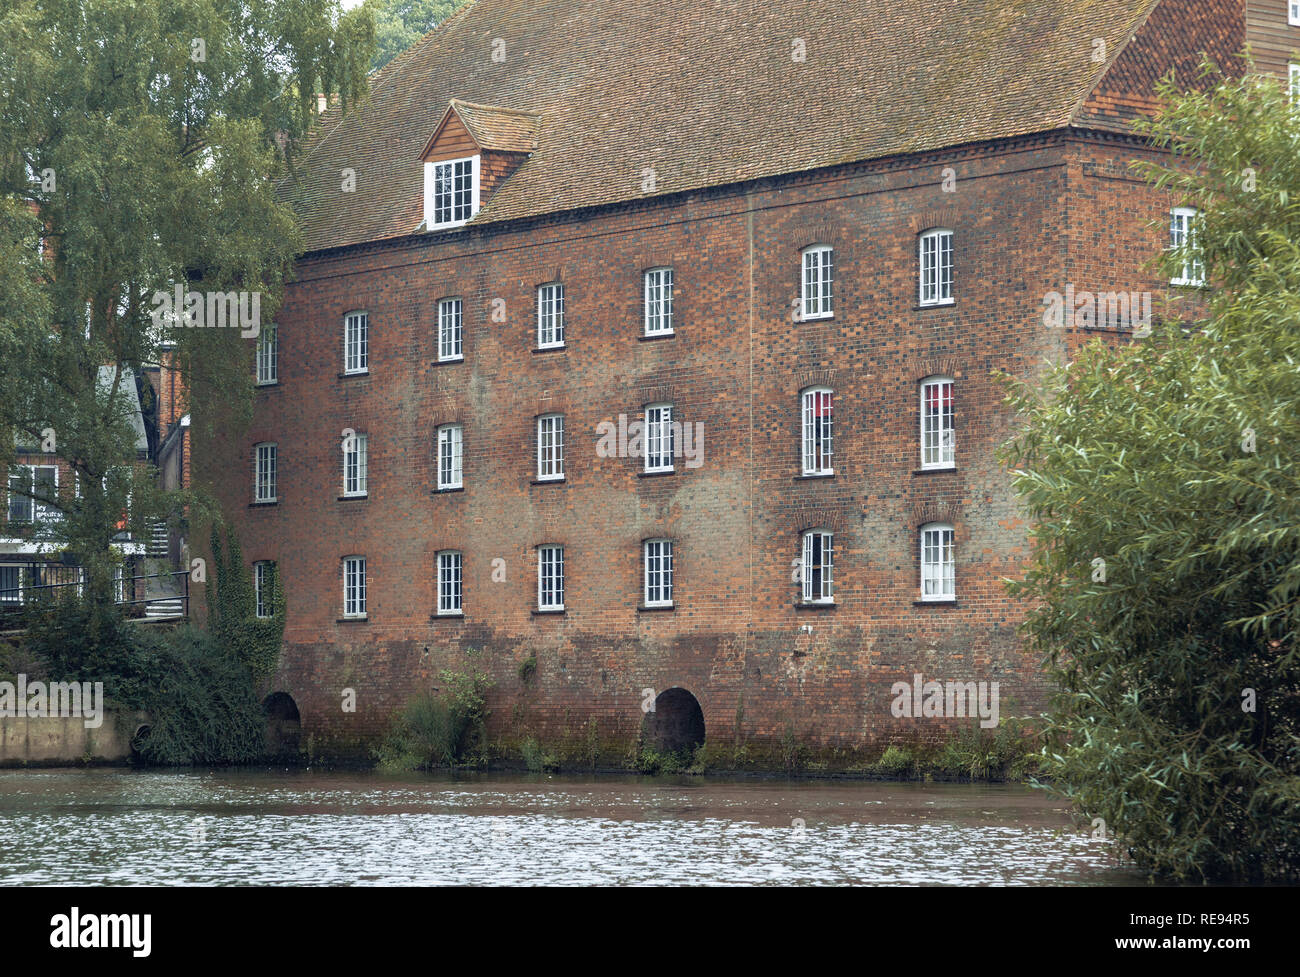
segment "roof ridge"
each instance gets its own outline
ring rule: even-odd
[[[457,105],[472,109],[480,109],[534,117],[540,120],[542,113],[536,111],[519,109],[482,103],[471,102],[467,100],[454,97],[449,100],[449,105]]]

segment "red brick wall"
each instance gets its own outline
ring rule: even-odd
[[[280,315],[280,384],[260,390],[253,427],[196,450],[241,533],[246,560],[277,560],[289,600],[286,645],[276,687],[292,694],[317,745],[350,750],[378,734],[395,708],[477,647],[498,681],[490,699],[495,733],[574,737],[594,717],[602,741],[630,744],[641,721],[642,689],[688,688],[702,703],[709,741],[775,748],[787,728],[812,749],[877,755],[886,742],[937,736],[951,724],[894,719],[890,686],[922,672],[927,679],[1000,681],[1003,718],[1042,706],[1039,667],[1017,645],[1018,608],[1004,595],[1001,578],[1017,575],[1026,553],[1026,525],[993,452],[1012,430],[991,370],[1026,376],[1079,340],[1042,324],[1043,295],[1069,280],[1157,288],[1138,266],[1165,242],[1167,229],[1146,227],[1167,205],[1142,186],[1096,172],[1133,157],[1130,146],[1054,136],[936,156],[855,167],[492,232],[469,230],[304,259]],[[680,421],[704,423],[704,466],[639,479],[640,460],[596,456],[597,424],[669,399]],[[918,474],[918,380],[937,371],[957,377],[957,470]],[[800,480],[798,391],[817,381],[836,389],[834,478]],[[836,530],[835,609],[797,610],[791,572],[802,530],[820,524]],[[939,516],[957,528],[956,605],[920,606],[917,526]],[[939,223],[955,230],[955,305],[917,309],[917,231]],[[834,319],[794,324],[801,248],[817,240],[835,245]],[[655,535],[676,540],[676,610],[640,613],[640,540]],[[643,268],[673,266],[676,336],[640,342]],[[566,412],[566,482],[535,486],[534,416],[557,409]],[[536,353],[534,286],[558,278],[566,284],[566,351]],[[434,494],[434,427],[454,418],[465,424],[464,492]],[[562,542],[567,564],[565,615],[536,617],[536,545]],[[341,502],[340,435],[347,426],[369,435],[369,498]],[[434,618],[437,550],[464,551],[464,620]],[[436,301],[457,294],[465,299],[465,362],[436,366]],[[370,375],[341,379],[342,315],[357,308],[370,312]],[[251,508],[251,446],[263,440],[279,443],[279,505]],[[368,621],[342,624],[341,557],[368,557]],[[525,686],[517,665],[535,653],[537,676]],[[343,688],[357,690],[357,712],[341,711]],[[492,582],[493,559],[505,559],[506,582]],[[492,322],[492,300],[505,300],[506,322]],[[944,192],[945,167],[957,181]]]

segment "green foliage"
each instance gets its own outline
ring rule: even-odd
[[[692,763],[692,759],[688,751],[671,751],[659,752],[649,748],[642,748],[635,757],[634,767],[638,772],[649,775],[672,775],[684,773]]]
[[[214,526],[210,539],[213,562],[214,585],[207,589],[209,624],[216,641],[244,664],[255,682],[260,683],[270,678],[277,668],[282,645],[286,614],[283,587],[278,572],[272,572],[271,615],[265,618],[257,618],[255,593],[250,569],[244,565],[238,537],[232,532],[228,533],[226,551],[223,555],[219,532]]]
[[[143,763],[177,765],[251,762],[263,754],[265,719],[248,670],[232,651],[210,635],[192,628],[158,630],[127,622],[115,607],[69,597],[41,608],[31,617],[23,653],[43,674],[56,680],[103,682],[106,703],[120,710],[147,712],[152,732],[139,746]]]
[[[92,600],[112,602],[112,540],[126,511],[134,531],[202,502],[201,492],[164,492],[137,461],[134,407],[144,368],[157,363],[167,343],[193,403],[209,408],[193,413],[197,434],[227,433],[252,413],[251,343],[237,329],[163,328],[154,322],[155,295],[173,290],[258,293],[262,325],[277,311],[299,240],[292,205],[277,193],[277,180],[287,189],[294,152],[314,122],[315,92],[337,92],[346,106],[364,95],[374,27],[368,10],[341,11],[335,0],[116,0],[8,0],[0,14],[0,331],[0,470],[13,461],[15,444],[39,445],[53,428],[58,456],[71,466],[83,490],[78,497],[66,482],[49,505],[65,517],[50,527],[53,548],[69,545],[85,568]]]
[[[805,766],[808,760],[808,750],[799,740],[795,732],[793,722],[787,721],[781,740],[781,754],[783,768],[788,775],[798,774]]]
[[[984,730],[973,724],[960,730],[957,735],[946,740],[937,753],[926,765],[935,773],[947,778],[991,781],[1020,777],[1034,764],[1033,755],[1027,751],[1028,740],[1019,732],[1019,724],[1014,720],[1006,720],[994,731]]]
[[[912,755],[908,750],[891,744],[886,749],[880,759],[875,765],[875,769],[882,773],[899,777],[913,772],[916,764]]]
[[[399,54],[413,46],[422,36],[460,9],[468,5],[473,0],[366,0],[365,8],[373,16],[375,35],[375,50],[370,66],[372,71],[377,71]]]
[[[537,666],[537,659],[534,653],[521,662],[518,669],[518,676],[521,683],[526,685],[529,684],[535,675]]]
[[[479,765],[484,762],[486,745],[485,726],[487,715],[485,694],[494,683],[490,676],[477,668],[476,653],[471,651],[468,671],[441,670],[439,677],[442,687],[413,697],[395,718],[375,753],[380,766],[388,770],[426,770],[444,766]]]
[[[246,763],[257,760],[265,751],[265,717],[249,674],[241,662],[209,634],[189,628],[177,631],[158,644],[160,668],[158,685],[147,704],[151,723],[149,733],[140,746],[140,758],[148,764],[171,765]]]
[[[1182,164],[1157,171],[1174,204],[1188,202],[1203,208],[1200,248],[1212,292],[1208,318],[1190,333],[1170,324],[1146,342],[1112,348],[1092,342],[1069,365],[1049,370],[1040,389],[1008,380],[1009,401],[1028,421],[1004,453],[1033,524],[1033,563],[1011,592],[1030,600],[1025,633],[1057,684],[1042,770],[1088,819],[1101,816],[1138,865],[1154,874],[1188,880],[1296,880],[1300,875],[1300,420],[1300,204],[1300,139],[1294,113],[1275,82],[1224,80],[1203,93],[1180,95],[1166,85],[1171,107],[1147,129],[1157,144],[1177,149]],[[1250,169],[1257,185],[1246,190],[1245,170]]]
[[[162,645],[152,634],[126,621],[117,607],[79,599],[72,592],[62,597],[35,605],[27,613],[28,632],[22,646],[29,661],[38,662],[43,673],[54,679],[104,683],[105,700],[125,709],[147,709],[157,696],[162,668]]]
[[[520,745],[521,754],[527,768],[530,772],[558,772],[561,766],[557,757],[552,753],[543,749],[534,737],[528,737]]]

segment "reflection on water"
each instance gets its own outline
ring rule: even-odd
[[[228,771],[205,773],[102,771],[0,771],[0,884],[357,884],[361,885],[428,884],[956,884],[975,885],[1132,884],[1138,877],[1115,867],[1111,847],[1071,828],[1064,805],[1024,787],[840,782],[831,783],[506,775],[392,777],[358,772]]]

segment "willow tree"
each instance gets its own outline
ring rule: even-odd
[[[168,316],[159,294],[256,295],[262,328],[277,308],[298,241],[293,212],[274,187],[296,164],[296,150],[314,122],[319,92],[337,96],[344,110],[364,94],[374,32],[368,11],[341,12],[337,0],[0,0],[0,391],[0,461],[8,468],[17,449],[51,449],[75,472],[77,489],[39,500],[63,515],[53,528],[55,547],[72,551],[88,571],[89,591],[101,603],[112,599],[112,540],[129,505],[135,530],[194,499],[164,496],[138,467],[131,386],[143,367],[158,362],[164,344],[171,350],[195,406],[222,404],[221,423],[239,425],[251,412],[250,329],[184,327],[214,324],[197,316]],[[199,409],[197,423],[218,416]]]
[[[1141,128],[1156,146],[1167,150],[1166,162],[1145,167],[1155,185],[1202,214],[1191,248],[1164,255],[1166,275],[1189,258],[1202,261],[1209,286],[1207,317],[1194,323],[1170,323],[1149,339],[1115,347],[1094,342],[1036,386],[1013,384],[1009,400],[1027,419],[1006,455],[1035,526],[1031,567],[1013,591],[1032,600],[1026,630],[1059,686],[1050,718],[1046,774],[1140,866],[1155,874],[1190,880],[1295,880],[1300,873],[1300,335],[1300,116],[1273,80],[1211,78],[1202,91],[1181,93],[1168,81],[1159,90],[1167,109]]]

